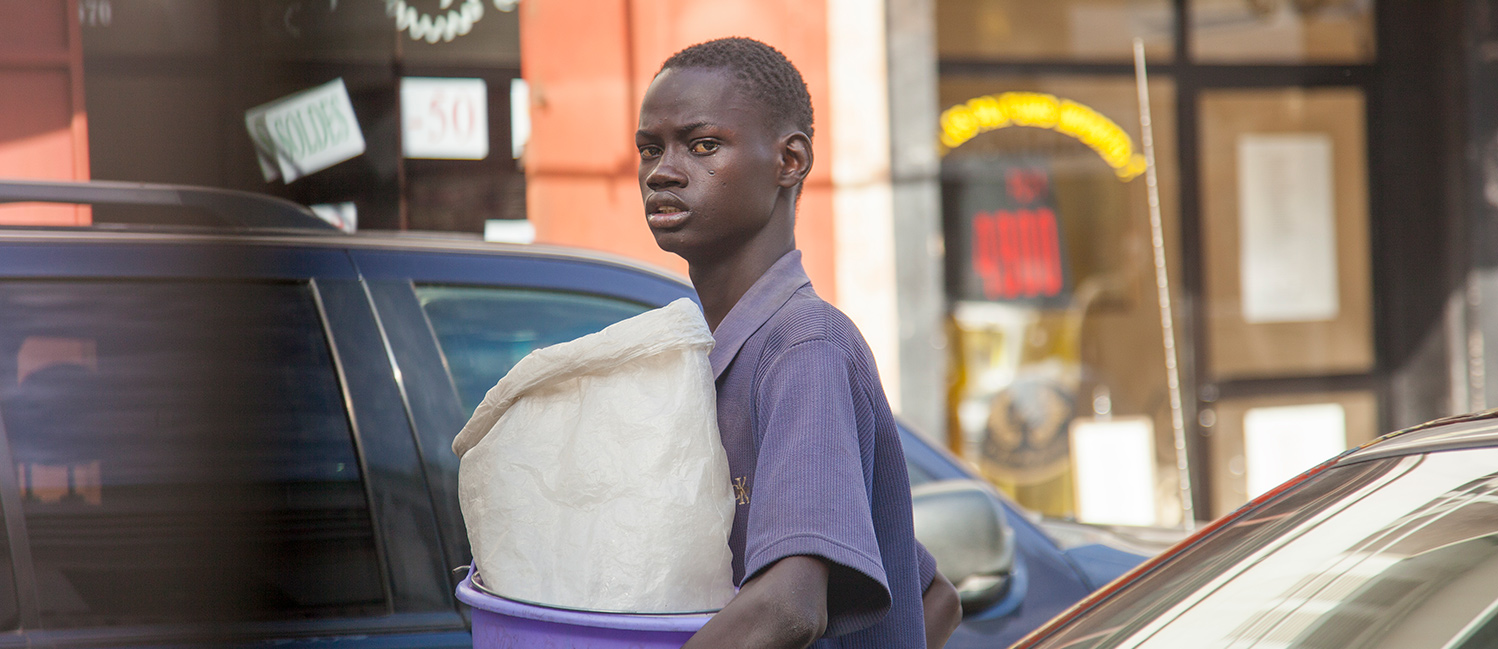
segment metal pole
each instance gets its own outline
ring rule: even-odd
[[[1146,181],[1157,292],[1160,312],[1171,417],[1184,528],[1189,531],[1195,530],[1195,518],[1178,365],[1158,187],[1143,40],[1136,37],[1133,42],[1137,90],[1139,104],[1142,144],[1146,165]]]

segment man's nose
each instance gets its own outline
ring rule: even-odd
[[[687,185],[687,178],[685,174],[677,163],[677,158],[670,151],[664,151],[655,161],[646,177],[645,182],[650,189],[659,191],[661,189],[674,186],[678,187]]]

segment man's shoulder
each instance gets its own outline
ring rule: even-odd
[[[861,358],[867,349],[867,344],[857,328],[848,316],[807,287],[797,292],[773,315],[767,320],[765,325],[757,334],[762,337],[762,354],[776,354],[805,343],[823,343],[848,355],[855,360]]]

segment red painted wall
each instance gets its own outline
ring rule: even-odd
[[[576,0],[521,2],[522,73],[531,86],[532,135],[525,158],[528,212],[540,242],[572,245],[608,251],[685,272],[681,259],[658,250],[645,224],[637,177],[637,156],[633,144],[639,101],[662,61],[685,46],[718,37],[741,36],[759,39],[781,50],[796,64],[807,81],[817,115],[813,171],[805,186],[798,214],[797,235],[808,272],[822,297],[835,300],[831,168],[824,109],[828,102],[827,16],[824,3],[795,0]]]

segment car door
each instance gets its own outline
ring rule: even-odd
[[[989,492],[1005,513],[1004,521],[1013,531],[1014,557],[1007,591],[999,600],[981,610],[967,612],[962,623],[950,638],[946,646],[952,649],[972,649],[1006,647],[1092,591],[1079,569],[1053,540],[1030,521],[1029,514],[994,492]],[[913,487],[947,481],[974,481],[978,477],[949,454],[937,448],[901,424],[901,441],[907,460],[908,474]]]
[[[60,646],[263,643],[292,646],[338,640],[343,646],[468,646],[471,642],[444,576],[436,526],[415,445],[365,289],[346,251],[334,246],[257,244],[222,238],[76,235],[0,237],[0,523],[0,644]]]
[[[450,443],[484,395],[520,358],[537,348],[596,332],[612,323],[681,298],[695,298],[689,284],[634,265],[546,249],[495,245],[463,249],[400,249],[394,246],[353,249],[351,253],[377,312],[392,363],[399,368],[399,389],[416,435],[441,532],[446,566],[450,569],[468,564],[472,560],[457,497],[457,460]],[[462,572],[449,570],[452,587],[462,580]]]

